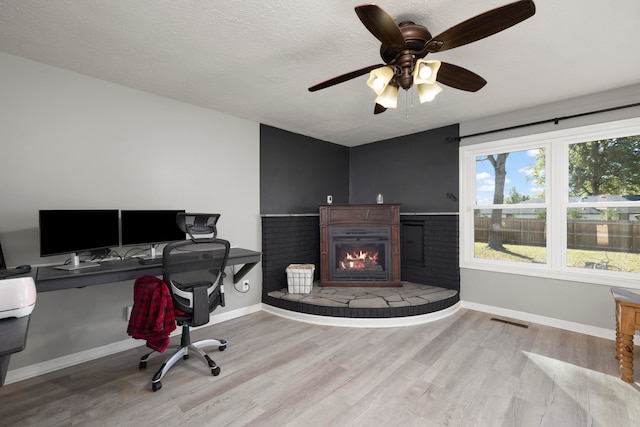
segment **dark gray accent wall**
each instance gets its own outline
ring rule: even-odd
[[[260,126],[260,208],[262,214],[299,214],[318,213],[318,205],[327,203],[327,195],[332,195],[334,203],[349,203],[349,148],[264,125]]]
[[[350,188],[350,203],[375,203],[377,194],[383,194],[385,203],[401,203],[401,212],[458,212],[458,142],[448,142],[460,136],[458,124],[441,128],[350,148],[349,182]],[[454,196],[447,197],[447,192]]]
[[[318,204],[326,204],[326,196],[331,193],[334,203],[374,203],[377,193],[383,193],[385,203],[401,203],[401,213],[458,213],[458,143],[446,141],[457,138],[459,131],[456,125],[361,146],[348,148],[267,126],[261,124],[260,162],[262,237],[263,302],[276,305],[282,301],[268,297],[268,292],[286,287],[286,267],[292,263],[310,263],[316,265],[315,279],[319,270],[319,229]],[[458,241],[458,215],[401,215],[403,254],[401,279],[459,290]],[[447,193],[453,194],[455,201],[447,197]]]
[[[326,195],[333,195],[333,203],[375,203],[377,193],[383,193],[385,203],[399,203],[403,213],[442,212],[458,212],[458,142],[450,142],[459,136],[458,124],[356,147],[345,147],[264,125],[260,129],[260,193],[262,214],[318,214],[318,205],[326,203]]]

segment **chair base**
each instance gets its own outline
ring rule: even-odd
[[[162,388],[161,380],[176,362],[181,359],[185,360],[189,358],[190,353],[194,353],[200,357],[209,367],[213,376],[220,375],[220,367],[210,358],[206,352],[202,350],[203,348],[217,346],[219,351],[225,351],[227,344],[226,340],[220,339],[209,339],[198,341],[190,344],[188,326],[184,325],[183,328],[182,343],[168,359],[161,366],[152,379],[152,389],[154,392]],[[157,352],[153,351],[142,356],[140,360],[139,369],[145,369],[148,361],[151,356]]]

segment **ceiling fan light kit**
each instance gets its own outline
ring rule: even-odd
[[[474,73],[456,65],[433,60],[422,59],[429,53],[436,53],[468,44],[500,32],[527,19],[535,14],[535,3],[531,0],[520,0],[488,11],[459,23],[434,37],[424,26],[408,21],[397,23],[390,15],[377,5],[366,4],[355,7],[355,11],[364,26],[381,42],[380,55],[386,65],[373,65],[332,78],[309,88],[311,92],[329,87],[369,73],[367,84],[376,94],[374,114],[382,113],[388,108],[396,108],[398,87],[408,90],[416,83],[420,103],[431,101],[439,93],[443,90],[436,82],[464,91],[475,92],[485,86],[486,80]]]
[[[377,95],[375,103],[387,108],[397,108],[397,103],[398,85],[393,85],[392,79],[403,71],[394,66],[384,66],[371,71],[367,84]],[[412,74],[413,81],[417,86],[420,103],[429,102],[433,100],[443,89],[435,83],[438,71],[441,65],[441,61],[419,59],[415,63]]]

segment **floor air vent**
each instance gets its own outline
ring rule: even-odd
[[[493,321],[501,322],[507,324],[524,328],[528,328],[528,325],[515,322],[497,318],[491,318],[492,322]]]

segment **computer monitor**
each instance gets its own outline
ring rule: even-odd
[[[150,245],[150,254],[149,258],[156,258],[156,245],[173,241],[184,240],[186,236],[184,232],[180,230],[177,224],[176,219],[178,213],[184,213],[186,210],[121,210],[121,234],[123,246]]]
[[[98,266],[99,264],[79,261],[79,253],[87,251],[95,251],[119,246],[119,219],[118,210],[39,210],[39,217],[40,257],[67,254],[71,254],[71,262],[67,265],[54,267],[59,269],[72,270],[82,268]]]

